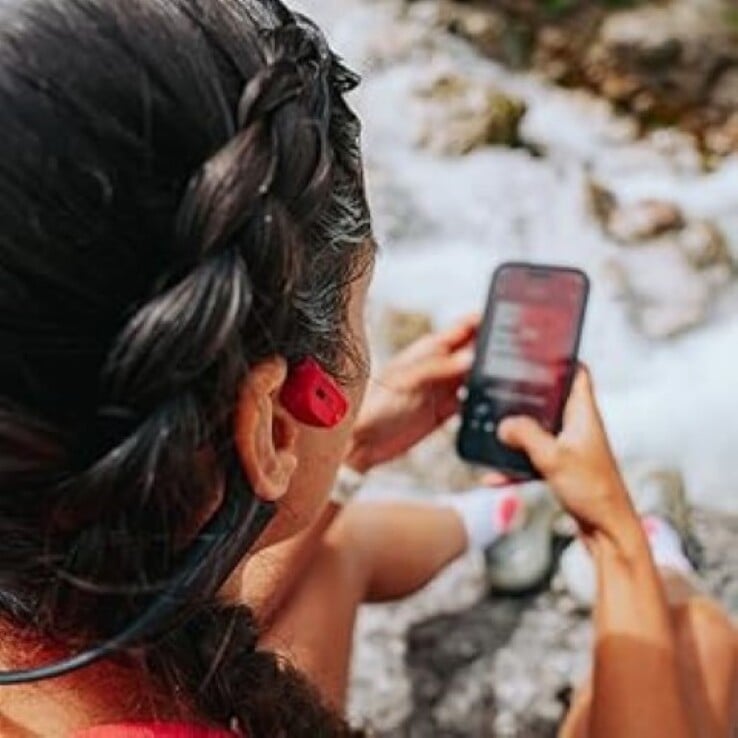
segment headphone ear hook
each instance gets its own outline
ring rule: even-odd
[[[349,403],[347,396],[337,383],[314,358],[308,357],[292,368],[280,394],[280,401],[288,412],[298,421],[311,427],[327,429],[333,428],[342,422],[348,413]]]

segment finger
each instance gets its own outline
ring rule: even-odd
[[[410,365],[428,358],[437,357],[452,353],[467,346],[475,339],[480,319],[479,315],[471,315],[466,317],[453,327],[446,330],[425,335],[416,340],[392,358],[392,366],[397,367]]]
[[[524,416],[506,418],[500,425],[498,431],[498,437],[504,444],[526,453],[536,468],[544,473],[554,468],[558,451],[558,447],[555,437],[548,432],[533,418]]]
[[[474,350],[470,348],[464,348],[450,354],[436,357],[428,360],[417,368],[418,376],[429,382],[460,382],[467,376],[471,369],[474,361]]]
[[[482,486],[493,488],[508,486],[515,484],[516,480],[498,471],[492,471],[484,475],[480,481]]]
[[[476,337],[481,321],[481,315],[477,313],[473,313],[466,316],[459,321],[456,325],[449,329],[438,334],[439,340],[448,351],[455,351],[469,344]]]
[[[593,422],[599,422],[599,412],[597,407],[591,375],[585,364],[579,364],[565,408],[563,418],[563,426],[566,433],[578,432],[585,432],[592,427]]]

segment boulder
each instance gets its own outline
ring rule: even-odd
[[[717,224],[708,220],[686,218],[678,206],[668,201],[647,199],[625,204],[619,202],[614,193],[591,179],[587,184],[588,208],[607,236],[625,247],[605,265],[604,276],[613,297],[624,303],[633,324],[640,333],[650,339],[672,338],[701,325],[708,319],[713,305],[723,290],[735,277],[735,260],[726,236]]]
[[[727,21],[730,5],[729,0],[674,0],[665,4],[648,4],[642,7],[609,15],[602,24],[597,40],[590,48],[585,59],[588,78],[606,97],[629,108],[642,117],[657,122],[677,120],[688,111],[697,111],[697,116],[710,115],[704,109],[713,105],[729,112],[738,109],[738,97],[734,95],[736,82],[731,68],[738,63],[738,37],[735,27]]]
[[[634,326],[644,337],[655,340],[661,340],[675,337],[703,324],[709,317],[711,307],[717,294],[712,280],[696,271],[674,241],[667,239],[624,252],[608,264],[610,283],[617,285],[618,294],[625,303],[628,314]]]
[[[710,103],[715,106],[731,112],[735,111],[738,106],[738,59],[734,64],[726,67],[722,73],[718,76],[716,81],[713,85],[710,95]]]
[[[680,209],[672,203],[655,199],[646,199],[626,206],[615,207],[610,214],[606,224],[606,232],[616,240],[622,243],[631,243],[643,241],[679,228],[684,224]]]
[[[738,112],[734,112],[725,122],[708,127],[705,132],[705,144],[707,149],[714,154],[718,156],[725,156],[738,151]]]
[[[503,14],[490,7],[483,7],[455,2],[442,1],[438,5],[437,23],[446,30],[467,40],[471,43],[483,54],[492,58],[504,58],[507,52],[506,39],[508,32],[508,23]]]
[[[416,95],[425,105],[417,141],[419,145],[441,155],[463,155],[481,147],[492,145],[517,145],[519,141],[519,130],[521,121],[526,111],[526,106],[523,101],[500,90],[492,84],[476,80],[458,73],[441,73],[416,90]]]
[[[719,265],[727,265],[732,267],[732,256],[725,238],[722,232],[715,224],[705,220],[689,221],[677,236],[677,243],[689,262],[697,269],[703,269]]]
[[[646,241],[667,232],[682,228],[684,224],[683,216],[679,207],[671,202],[655,199],[647,199],[625,204],[619,203],[614,195],[600,184],[590,180],[587,184],[587,196],[589,208],[608,236],[623,244],[631,244]]]

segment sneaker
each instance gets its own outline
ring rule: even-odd
[[[552,494],[543,482],[531,482],[519,486],[517,490],[525,502],[526,516],[522,527],[497,541],[485,551],[485,556],[488,586],[490,590],[510,594],[522,594],[535,589],[544,583],[550,575],[553,563],[553,522],[558,513],[558,506]]]
[[[689,510],[682,475],[678,470],[660,468],[644,464],[630,469],[624,476],[636,510],[641,517],[653,516],[667,521],[680,536],[685,554],[693,566],[698,567],[701,559],[701,551],[691,529]],[[597,586],[595,569],[588,552],[581,540],[574,540],[561,556],[560,571],[565,585],[572,597],[583,607],[591,608],[595,601]]]

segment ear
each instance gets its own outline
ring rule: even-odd
[[[263,361],[250,367],[241,387],[235,417],[235,444],[241,462],[256,495],[264,500],[273,502],[278,500],[286,494],[297,465],[296,444],[298,429],[297,423],[281,406],[278,399],[280,391],[287,377],[287,364],[282,358],[275,357]]]

